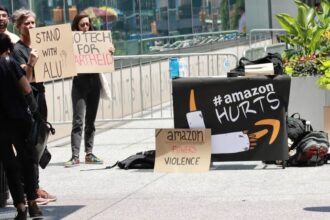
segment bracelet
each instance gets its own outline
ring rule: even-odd
[[[30,67],[31,68],[35,67],[34,66],[28,63],[26,65]]]

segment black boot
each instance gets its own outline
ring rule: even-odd
[[[25,210],[19,209],[17,209],[17,214],[15,218],[13,219],[16,220],[27,220],[27,208],[23,209]]]
[[[41,210],[38,206],[35,200],[31,201],[28,201],[28,206],[29,216],[32,217],[38,217],[43,215]]]

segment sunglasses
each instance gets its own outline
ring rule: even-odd
[[[26,26],[31,24],[34,25],[36,23],[33,21],[27,21],[29,22],[24,22],[25,27]]]
[[[88,26],[89,28],[90,24],[91,23],[85,22],[84,23],[80,23],[79,26],[82,27]]]

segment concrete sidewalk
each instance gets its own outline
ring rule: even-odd
[[[178,173],[174,174],[155,173],[151,170],[122,170],[118,168],[108,169],[103,168],[140,151],[155,149],[154,128],[173,128],[173,120],[150,121],[132,122],[120,126],[115,129],[99,129],[95,139],[94,153],[105,161],[105,165],[84,165],[84,153],[82,148],[81,157],[82,165],[71,168],[64,168],[63,163],[71,158],[70,138],[66,138],[48,144],[53,157],[49,166],[40,173],[41,186],[58,197],[57,201],[41,207],[44,213],[44,219],[75,219],[79,220],[90,219],[97,220],[110,219],[123,220],[158,219],[162,220],[177,219],[330,219],[330,164],[318,167],[295,168],[291,167],[284,169],[275,165],[270,165],[266,167],[260,162],[232,162],[216,163],[209,172],[189,174]],[[12,219],[15,214],[15,210],[10,203],[6,208],[0,210],[0,219]]]

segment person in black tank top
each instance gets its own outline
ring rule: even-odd
[[[36,16],[32,10],[20,9],[13,12],[13,19],[15,27],[18,31],[20,35],[20,40],[14,45],[14,49],[13,51],[14,57],[25,71],[26,76],[30,82],[31,86],[37,89],[38,93],[38,110],[44,120],[47,120],[47,116],[48,112],[47,107],[45,96],[45,88],[42,82],[40,83],[35,83],[34,72],[34,66],[38,59],[38,53],[35,49],[31,48],[31,41],[29,33],[29,29],[36,28],[35,20]],[[38,197],[37,202],[40,204],[46,204],[51,201],[56,201],[56,197],[48,193],[39,186],[39,168],[38,164],[35,164],[35,168],[37,173],[37,191]]]
[[[8,35],[0,33],[0,119],[0,161],[3,162],[4,167],[8,182],[9,189],[13,199],[14,205],[17,209],[18,214],[15,219],[26,219],[27,214],[27,210],[25,206],[25,193],[27,201],[30,217],[42,216],[42,213],[36,203],[37,196],[36,191],[36,173],[34,167],[33,154],[30,147],[27,144],[26,140],[30,130],[32,121],[32,117],[31,113],[37,112],[37,104],[34,98],[32,90],[28,81],[19,65],[10,55],[10,51],[12,47],[11,41]],[[12,145],[14,145],[17,153],[16,157]]]

